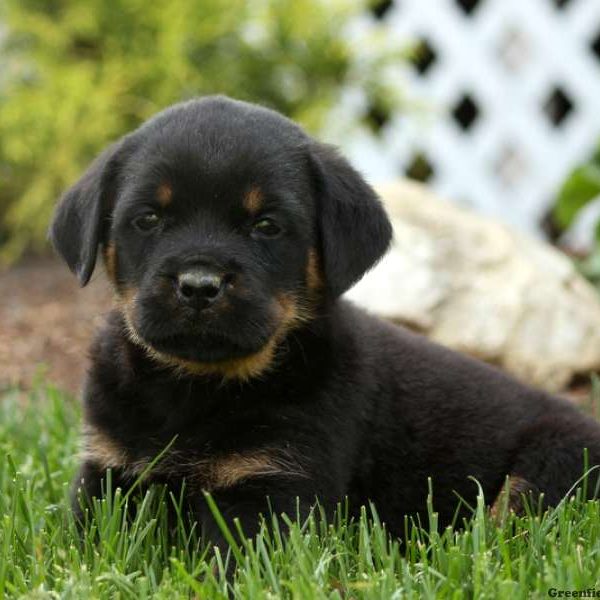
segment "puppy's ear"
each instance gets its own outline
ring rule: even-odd
[[[80,179],[63,195],[56,209],[48,234],[51,243],[77,277],[82,287],[87,284],[94,270],[98,248],[105,235],[114,198],[115,185],[124,144],[121,140],[110,147],[97,157]]]
[[[337,297],[349,288],[385,254],[392,237],[392,226],[380,201],[373,189],[368,185],[362,177],[338,152],[334,147],[314,142],[311,148],[311,160],[317,181],[317,218],[321,247],[321,256],[327,290],[332,297]]]

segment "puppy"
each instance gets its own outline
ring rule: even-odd
[[[116,295],[116,306],[90,349],[92,362],[84,393],[84,454],[74,486],[87,499],[101,494],[106,469],[113,471],[113,485],[126,489],[143,474],[145,483],[162,482],[177,492],[185,481],[185,496],[194,517],[214,543],[223,543],[201,493],[208,489],[227,520],[238,516],[248,536],[257,530],[260,513],[306,514],[317,499],[326,508],[347,497],[351,512],[371,500],[393,535],[404,532],[404,515],[424,513],[430,477],[433,483],[433,503],[442,524],[451,522],[461,498],[473,506],[477,493],[476,478],[491,505],[499,498],[518,511],[523,494],[543,495],[546,506],[558,503],[584,473],[584,447],[590,466],[600,464],[600,427],[564,401],[520,384],[493,368],[446,349],[353,307],[339,297],[385,253],[392,235],[390,223],[373,190],[333,148],[313,140],[295,124],[272,110],[222,97],[209,97],[172,106],[108,148],[61,200],[50,229],[51,242],[84,286],[90,279],[100,250]],[[74,510],[81,511],[80,499],[74,498]]]

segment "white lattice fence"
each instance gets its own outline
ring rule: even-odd
[[[405,45],[418,41],[420,50],[417,60],[394,75],[395,83],[424,108],[418,112],[375,115],[375,128],[363,126],[348,131],[345,148],[357,166],[375,183],[405,174],[427,181],[443,194],[525,229],[536,230],[560,183],[573,164],[586,157],[600,137],[600,0],[390,0],[377,4],[376,15],[368,16],[358,29],[362,34],[382,26],[390,44]],[[365,95],[350,89],[339,114],[365,111]]]

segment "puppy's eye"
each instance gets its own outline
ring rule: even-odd
[[[253,224],[252,229],[252,234],[256,236],[273,238],[279,235],[282,231],[281,227],[273,220],[269,218],[261,218]]]
[[[160,223],[160,219],[157,213],[152,212],[144,215],[139,216],[133,219],[132,224],[139,230],[143,232],[147,232],[157,227]]]

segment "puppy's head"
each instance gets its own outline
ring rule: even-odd
[[[270,366],[277,345],[290,330],[309,318],[317,305],[339,296],[382,256],[390,242],[391,226],[374,192],[336,151],[311,139],[297,125],[273,111],[220,97],[212,97],[176,105],[161,113],[105,151],[62,198],[50,229],[51,241],[84,286],[89,281],[101,248],[107,271],[114,284],[131,339],[158,360],[190,371],[245,379],[259,374]]]

